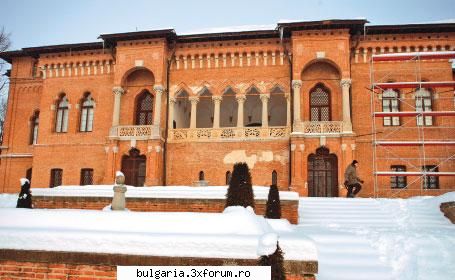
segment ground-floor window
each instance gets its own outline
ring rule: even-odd
[[[93,169],[89,168],[83,168],[85,169],[81,169],[80,180],[80,185],[92,185],[93,183]]]
[[[406,186],[406,176],[391,176],[390,178],[390,182],[391,188],[405,188]],[[391,168],[392,171],[397,172],[405,172],[406,170],[406,166],[402,165],[392,165]]]
[[[50,188],[51,188],[62,185],[62,181],[63,171],[62,169],[55,168],[57,169],[51,169],[50,180]]]
[[[426,189],[439,189],[439,180],[438,176],[424,176],[423,179],[423,188]],[[422,171],[427,172],[439,172],[438,167],[435,165],[424,165],[426,166],[422,166]]]

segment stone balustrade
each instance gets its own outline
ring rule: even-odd
[[[236,140],[234,141],[243,140],[277,139],[281,139],[288,138],[290,134],[290,127],[228,127],[224,128],[217,128],[219,129],[209,128],[183,129],[170,129],[168,139],[171,142],[193,142],[213,140]]]
[[[343,133],[343,122],[341,121],[326,121],[318,122],[307,121],[303,122],[299,123],[301,124],[294,125],[294,132],[302,133],[307,134],[312,134],[316,135],[321,134],[338,134]]]
[[[115,139],[122,140],[140,140],[159,139],[162,137],[160,129],[157,125],[129,125],[125,126],[115,126],[111,127],[110,133],[110,137]]]

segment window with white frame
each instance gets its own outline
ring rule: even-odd
[[[87,93],[85,97],[82,101],[80,120],[80,131],[83,132],[91,132],[93,129],[94,109],[94,101],[90,93]]]
[[[399,112],[399,93],[396,91],[392,89],[387,89],[387,90],[383,92],[382,99],[382,108],[383,112]],[[383,125],[386,126],[399,126],[400,124],[400,118],[397,116],[387,116],[383,118]]]
[[[419,112],[427,112],[432,111],[432,95],[430,91],[422,88],[417,90],[415,96],[416,111]],[[417,115],[417,125],[422,126],[432,126],[433,124],[433,117],[431,116],[423,116],[419,115],[418,117]]]
[[[39,121],[39,111],[36,111],[32,117],[31,120],[30,135],[30,139],[29,144],[32,145],[37,144],[38,137]]]
[[[62,95],[58,101],[57,104],[57,109],[55,127],[55,131],[60,133],[63,132],[67,132],[68,126],[68,119],[69,103],[67,98],[66,95]]]

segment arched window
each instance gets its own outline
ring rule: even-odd
[[[80,131],[83,132],[89,132],[93,130],[94,108],[94,101],[90,93],[86,93],[84,98],[81,102],[81,106],[80,127]]]
[[[322,84],[318,84],[311,90],[310,95],[310,121],[330,121],[331,119],[330,95],[330,91]]]
[[[229,171],[227,171],[225,177],[226,186],[227,185],[229,185],[231,180],[231,172]]]
[[[203,171],[200,171],[199,174],[199,181],[204,181],[205,179],[205,175]]]
[[[31,120],[30,135],[29,145],[37,144],[38,135],[39,121],[39,111],[36,111],[32,117]]]
[[[152,125],[153,123],[153,112],[154,98],[149,91],[145,91],[137,98],[136,109],[136,119],[135,124],[138,125]]]
[[[421,112],[432,111],[432,96],[430,91],[426,89],[418,89],[415,96],[416,100],[416,110],[417,112]],[[417,116],[417,125],[422,125],[429,126],[433,125],[433,117],[431,116]]]
[[[62,185],[62,180],[63,170],[58,168],[54,169],[51,169],[50,180],[50,188],[56,187]]]
[[[69,103],[67,97],[63,94],[60,98],[57,103],[57,109],[56,118],[55,131],[58,132],[67,132],[68,124],[68,115]]]
[[[277,185],[277,172],[274,170],[273,169],[272,176],[272,185]]]
[[[399,105],[398,92],[392,89],[387,89],[389,90],[384,91],[382,98],[382,108],[383,112],[399,112]],[[400,120],[398,116],[392,116],[394,117],[387,116],[389,117],[384,117],[383,121],[383,125],[386,126],[399,126],[400,124]]]

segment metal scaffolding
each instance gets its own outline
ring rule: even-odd
[[[393,196],[398,195],[405,190],[411,190],[421,194],[425,191],[432,191],[431,179],[439,182],[439,178],[449,176],[444,182],[455,189],[455,117],[455,83],[450,72],[450,80],[432,81],[427,81],[423,78],[429,76],[448,77],[447,70],[451,68],[444,64],[455,58],[455,51],[440,51],[434,52],[394,53],[372,55],[370,62],[370,80],[373,159],[374,191],[375,198],[388,191]],[[391,80],[398,77],[404,81]]]

